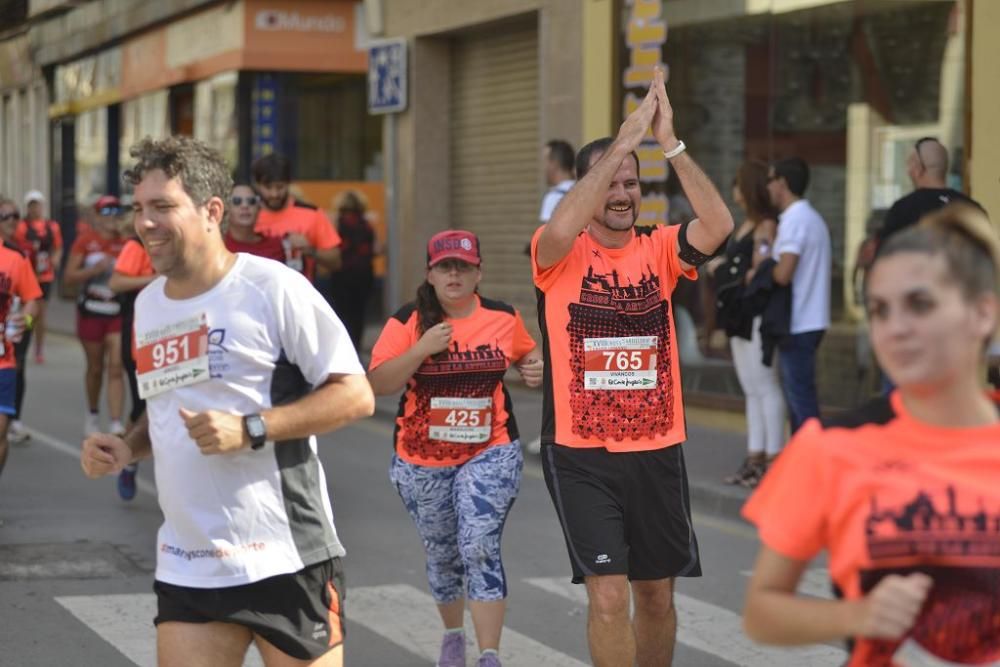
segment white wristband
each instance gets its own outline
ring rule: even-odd
[[[686,145],[682,140],[678,140],[678,143],[676,147],[669,151],[664,151],[663,154],[666,159],[669,160],[683,153],[686,149]]]

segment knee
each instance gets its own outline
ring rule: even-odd
[[[667,617],[675,613],[671,582],[638,582],[633,588],[635,609],[637,613],[648,617],[661,618]]]
[[[610,621],[619,619],[623,616],[627,617],[629,613],[629,600],[628,585],[625,576],[612,575],[594,577],[588,580],[588,587],[589,603],[591,615],[600,620]]]

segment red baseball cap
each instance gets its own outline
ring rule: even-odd
[[[428,266],[431,267],[446,259],[458,259],[479,267],[481,261],[478,236],[470,232],[462,230],[447,230],[434,235],[428,242],[427,251],[427,258]]]
[[[121,205],[120,201],[116,196],[110,195],[103,195],[95,202],[94,207],[97,212],[101,212],[104,209],[114,208],[115,209],[120,209]]]

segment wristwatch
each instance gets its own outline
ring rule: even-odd
[[[266,424],[259,413],[244,416],[243,419],[244,426],[249,436],[251,444],[251,449],[256,450],[262,449],[267,439]]]

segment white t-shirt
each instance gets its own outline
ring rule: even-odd
[[[774,257],[780,260],[780,256],[785,253],[797,254],[799,258],[791,283],[792,295],[791,333],[796,334],[827,329],[830,324],[831,256],[831,244],[829,231],[823,219],[807,200],[802,199],[795,202],[780,214],[774,249]]]
[[[573,179],[569,179],[561,182],[547,191],[543,198],[539,218],[541,222],[545,223],[550,219],[556,207],[566,193],[568,193],[575,183]]]
[[[215,410],[245,415],[299,399],[324,382],[330,374],[364,374],[345,328],[325,300],[301,274],[277,262],[240,253],[228,274],[210,291],[190,299],[172,300],[164,294],[165,277],[158,277],[139,294],[135,306],[135,338],[139,347],[166,327],[204,315],[208,331],[208,380],[151,396],[147,403],[159,501],[165,520],[158,533],[156,580],[182,586],[212,588],[240,585],[280,574],[297,572],[307,566],[346,553],[336,534],[324,472],[317,456],[316,436],[222,455],[201,455],[178,413],[182,407],[195,412]]]

